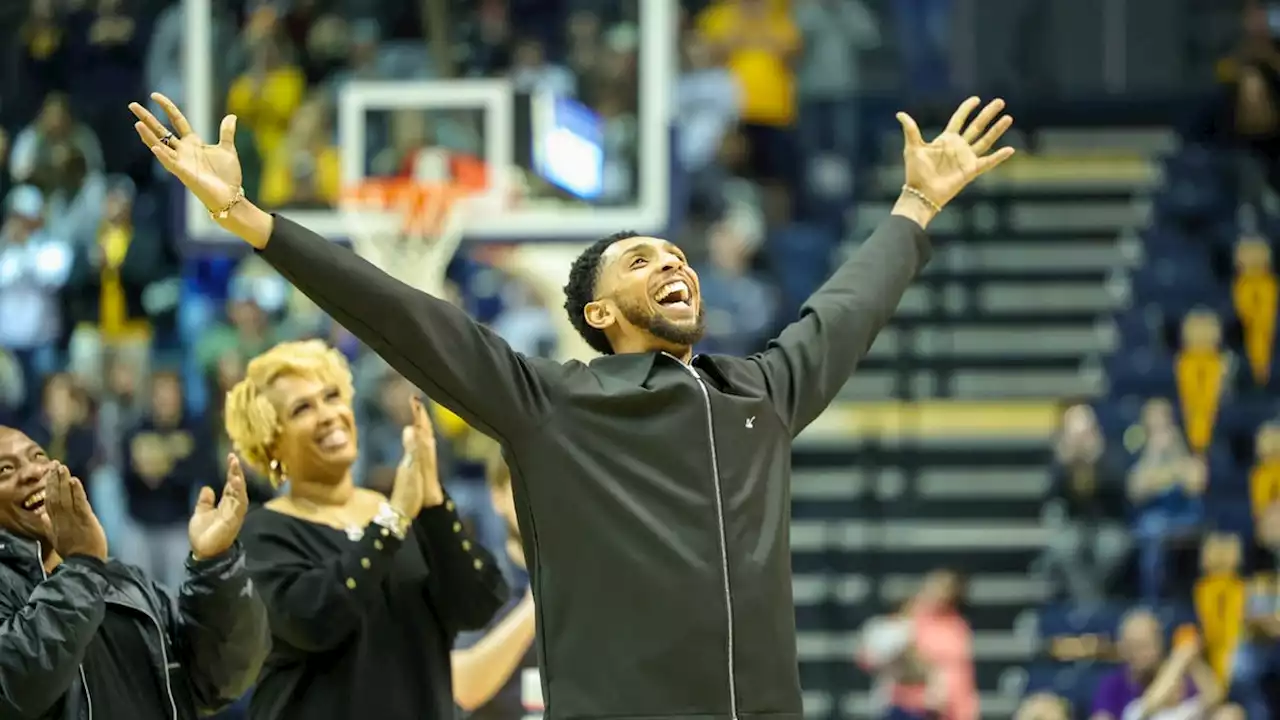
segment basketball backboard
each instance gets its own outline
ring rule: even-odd
[[[677,0],[646,0],[635,9],[635,157],[629,160],[634,180],[624,197],[607,202],[575,201],[507,203],[508,186],[533,169],[522,155],[521,143],[527,144],[528,123],[521,125],[520,95],[511,79],[443,79],[348,80],[335,92],[342,182],[347,187],[377,172],[374,161],[380,146],[369,138],[396,121],[396,115],[420,115],[429,126],[447,122],[476,138],[475,152],[489,169],[491,202],[467,219],[466,239],[509,242],[538,241],[578,242],[625,229],[658,233],[665,228],[669,214],[671,100],[676,81],[678,6]],[[214,61],[225,54],[213,47],[214,0],[187,0],[186,106],[196,128],[204,137],[214,137],[226,94]],[[280,210],[305,226],[334,239],[347,238],[350,219],[334,207],[318,207],[312,202],[307,208],[282,206]],[[186,212],[188,236],[199,243],[221,242],[228,239],[194,200],[188,198]],[[400,225],[404,218],[370,212],[367,222],[385,224],[388,229]]]

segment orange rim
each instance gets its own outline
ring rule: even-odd
[[[356,212],[364,210],[399,213],[403,215],[402,229],[407,233],[423,235],[434,235],[443,230],[456,203],[460,200],[474,194],[475,190],[465,183],[428,183],[400,178],[372,178],[344,190],[342,197],[342,205],[345,210]]]

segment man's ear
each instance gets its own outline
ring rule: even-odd
[[[584,308],[584,316],[588,325],[598,330],[604,330],[616,323],[616,319],[612,305],[608,300],[598,300],[588,303]]]

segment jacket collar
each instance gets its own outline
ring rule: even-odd
[[[591,361],[589,366],[598,373],[623,380],[633,385],[642,385],[648,378],[658,357],[663,354],[655,352],[635,353],[607,355],[598,357]]]
[[[128,578],[133,583],[113,583],[107,599],[111,602],[129,607],[154,617],[154,603],[147,593],[149,589],[144,576],[127,565],[121,563],[114,559],[108,559],[105,570],[109,576],[116,578]],[[4,530],[0,529],[0,563],[29,574],[33,573],[38,582],[41,576],[41,556],[39,543],[35,540],[23,537]]]
[[[27,573],[34,572],[37,578],[40,574],[41,564],[41,553],[39,543],[35,540],[20,536],[0,528],[0,563]]]
[[[589,365],[596,372],[620,379],[635,385],[642,385],[655,372],[665,366],[674,369],[682,363],[673,356],[660,352],[649,352],[600,356],[591,361]],[[713,356],[705,355],[694,355],[690,366],[703,371],[720,390],[728,390],[727,379]]]
[[[21,536],[4,529],[0,529],[0,558],[12,554],[17,554],[25,556],[29,556],[33,553],[39,554],[39,545],[36,540]]]

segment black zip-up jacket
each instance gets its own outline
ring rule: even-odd
[[[914,221],[890,217],[809,301],[795,321],[764,351],[751,357],[699,356],[689,365],[658,353],[617,355],[564,364],[521,356],[454,306],[396,281],[354,254],[277,215],[272,236],[261,254],[292,283],[437,401],[501,443],[514,477],[515,498],[538,609],[538,647],[547,719],[720,720],[731,718],[801,719],[789,542],[791,445],[793,438],[828,406],[892,313],[931,252],[927,236]]]
[[[215,711],[239,698],[256,680],[271,644],[266,612],[249,579],[244,555],[238,544],[222,556],[187,563],[188,576],[175,603],[137,568],[114,560],[104,562],[81,556],[67,558],[46,578],[38,544],[0,530],[0,718],[34,720],[87,720],[93,716],[81,669],[84,654],[108,609],[132,613],[151,653],[128,671],[156,673],[171,705],[164,712],[175,720],[190,720]]]

